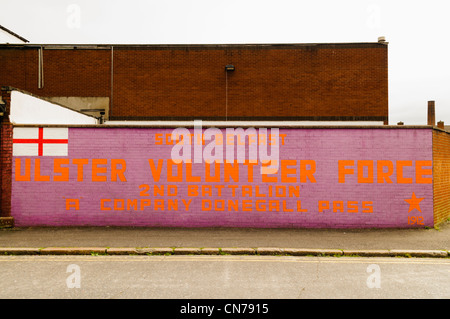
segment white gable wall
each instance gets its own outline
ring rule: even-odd
[[[11,93],[11,100],[10,121],[14,124],[64,124],[97,124],[97,119],[93,117],[77,112],[61,106],[18,91],[13,90]]]

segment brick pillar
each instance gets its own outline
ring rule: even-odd
[[[428,112],[427,121],[427,125],[435,126],[435,101],[428,101]]]
[[[12,175],[12,137],[13,127],[9,120],[11,96],[11,90],[6,87],[2,87],[1,92],[1,96],[2,100],[5,104],[6,109],[3,115],[0,119],[0,187],[0,197],[1,201],[0,206],[0,227],[9,227],[13,226],[13,219],[11,216],[11,197]]]

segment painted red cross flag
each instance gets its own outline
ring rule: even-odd
[[[68,128],[25,127],[15,127],[13,131],[13,156],[68,156]]]

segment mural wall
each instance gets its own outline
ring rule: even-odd
[[[421,227],[433,225],[432,129],[364,128],[221,129],[197,128],[182,129],[137,127],[32,127],[14,127],[11,213],[17,226],[76,226],[85,225],[191,227],[281,227],[314,228]]]

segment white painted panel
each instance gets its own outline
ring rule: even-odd
[[[14,143],[13,146],[13,156],[38,156],[38,144],[36,143]]]
[[[43,129],[43,138],[46,139],[68,139],[68,128],[47,128],[47,127]]]
[[[68,154],[68,144],[44,144],[43,147],[43,156],[67,156]]]
[[[38,127],[25,128],[21,127],[14,127],[13,130],[13,139],[37,139],[38,137],[38,131],[39,131]]]

